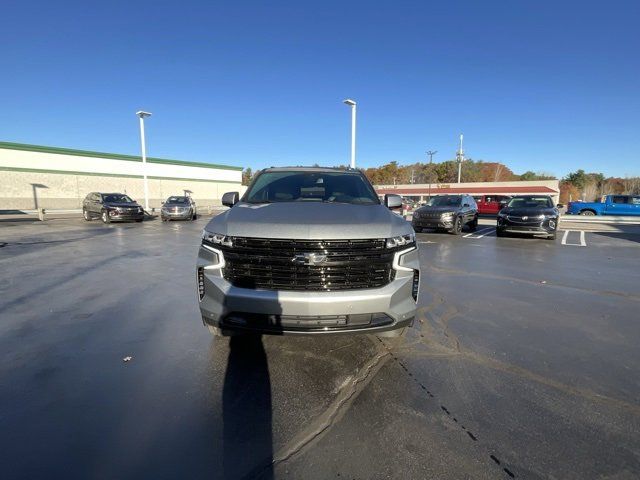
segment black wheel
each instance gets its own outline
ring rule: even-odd
[[[103,222],[103,223],[108,224],[110,223],[110,218],[108,213],[107,210],[103,210],[101,214],[101,218]]]
[[[476,215],[473,220],[473,221],[468,224],[471,231],[473,232],[477,230],[478,224],[478,218]]]
[[[197,214],[195,212],[192,217],[192,219],[194,222],[197,218]]]
[[[142,218],[140,219],[139,219],[134,220],[138,223],[144,222],[143,221],[144,219]]]
[[[584,210],[580,212],[580,215],[585,216],[595,216],[595,212],[591,210]]]
[[[462,222],[460,217],[456,217],[453,227],[449,232],[453,235],[459,235],[462,231],[462,226],[463,228]]]
[[[91,221],[92,219],[91,215],[89,213],[86,209],[83,209],[83,216],[86,221]]]

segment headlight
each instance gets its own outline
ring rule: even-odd
[[[214,245],[220,245],[230,247],[234,246],[231,237],[220,234],[208,232],[205,230],[203,230],[202,235],[203,242],[207,242]]]
[[[407,234],[405,235],[392,237],[386,239],[386,248],[393,248],[398,247],[415,245],[415,234]]]
[[[447,217],[451,217],[454,216],[455,213],[453,212],[444,212],[446,213],[442,213],[441,216],[443,218]]]

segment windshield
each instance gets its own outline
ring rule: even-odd
[[[173,197],[169,197],[166,203],[177,204],[188,204],[188,198],[183,196],[171,196]]]
[[[507,207],[514,208],[553,208],[553,203],[549,197],[540,197],[529,196],[525,197],[515,197],[510,200]]]
[[[131,198],[126,195],[122,194],[106,194],[108,195],[103,195],[103,202],[112,203],[132,203],[133,201]]]
[[[360,173],[336,172],[301,171],[274,171],[261,173],[253,183],[243,198],[244,203],[265,203],[309,201],[333,203],[366,204],[380,204],[375,191]]]
[[[439,196],[431,199],[428,204],[430,206],[441,206],[460,207],[462,198],[457,196]]]

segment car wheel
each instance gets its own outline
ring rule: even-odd
[[[595,216],[595,212],[594,212],[590,210],[584,210],[580,212],[580,215],[585,216]]]
[[[197,214],[195,212],[192,217],[192,219],[194,222],[197,218]]]
[[[460,217],[456,217],[453,227],[450,231],[449,233],[453,234],[454,235],[459,235],[462,231],[462,222]]]
[[[142,218],[140,219],[139,219],[134,220],[138,223],[144,222],[143,221],[144,219]]]
[[[108,213],[107,210],[103,210],[101,216],[103,223],[108,224],[110,223],[110,218]]]
[[[468,224],[471,231],[473,232],[477,230],[478,224],[478,218],[476,215],[473,220]]]
[[[87,210],[85,209],[83,209],[83,216],[86,221],[90,221],[92,220],[91,216]]]

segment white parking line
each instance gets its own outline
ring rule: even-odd
[[[565,230],[561,242],[562,245],[569,246],[578,246],[585,247],[587,246],[586,242],[585,231],[584,231]],[[580,233],[580,243],[567,243],[568,236],[570,232],[572,232],[573,231],[577,233]]]
[[[485,228],[475,232],[473,232],[463,235],[463,238],[469,238],[467,237],[477,238],[481,238],[491,231],[494,230],[494,227],[488,227],[490,228]],[[481,235],[478,235],[483,232],[486,232]]]

